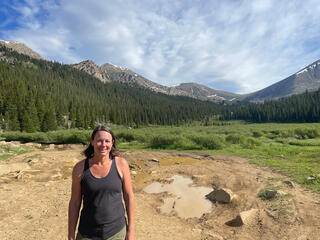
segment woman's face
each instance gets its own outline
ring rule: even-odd
[[[94,148],[94,155],[102,156],[101,155],[109,156],[109,154],[112,148],[113,142],[112,135],[109,133],[105,131],[98,131],[95,135],[94,139],[90,141],[92,142],[91,143]]]

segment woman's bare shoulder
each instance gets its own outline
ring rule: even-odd
[[[73,168],[73,175],[82,175],[83,169],[84,169],[85,159],[82,160],[76,163],[74,167]]]
[[[127,160],[121,157],[115,157],[116,162],[117,166],[121,167],[119,168],[128,167],[128,163]]]

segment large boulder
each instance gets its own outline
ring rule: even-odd
[[[223,203],[229,203],[235,198],[235,194],[230,190],[225,188],[220,188],[222,189],[216,189],[211,192],[205,196],[210,200],[210,201],[215,202],[217,201]]]
[[[258,220],[258,209],[249,209],[251,210],[240,212],[237,216],[237,217],[227,222],[226,221],[226,225],[234,227],[238,227],[243,225],[247,225],[251,226],[256,224]]]

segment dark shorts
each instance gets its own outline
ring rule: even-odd
[[[82,236],[79,232],[77,235],[76,240],[125,240],[126,234],[126,226],[124,226],[119,232],[112,236],[106,239],[104,239],[93,237],[93,238]]]

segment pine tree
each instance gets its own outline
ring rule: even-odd
[[[28,111],[24,111],[22,115],[21,124],[21,130],[27,132],[32,133],[30,132],[35,132],[36,130],[36,128],[34,122],[32,120]]]
[[[20,131],[20,124],[18,118],[18,113],[16,105],[12,105],[8,107],[8,111],[6,113],[6,117],[7,127],[8,125],[7,130],[14,131]]]
[[[50,99],[47,104],[48,106],[48,108],[46,112],[45,113],[42,125],[42,129],[41,130],[45,132],[55,130],[57,129],[56,115],[54,107]]]

